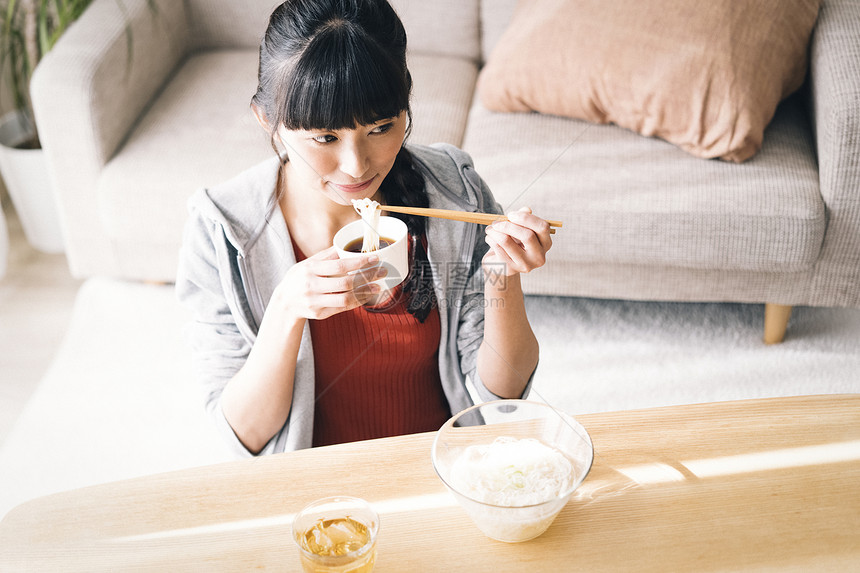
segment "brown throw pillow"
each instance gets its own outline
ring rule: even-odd
[[[764,130],[781,100],[801,86],[806,73],[808,44],[821,0],[519,0],[511,21],[480,74],[478,87],[483,105],[495,111],[535,111],[605,123],[611,122],[647,136],[661,137],[696,156],[742,162],[760,150]]]

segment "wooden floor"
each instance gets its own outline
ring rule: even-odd
[[[10,246],[6,274],[0,281],[0,445],[3,441],[51,362],[52,358],[60,344],[70,320],[75,296],[82,281],[72,278],[68,269],[65,256],[61,254],[44,254],[32,248],[27,242],[17,216],[7,196],[1,196],[2,208],[9,231]]]

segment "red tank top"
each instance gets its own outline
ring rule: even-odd
[[[397,303],[379,312],[362,307],[340,313],[326,319],[308,321],[313,345],[316,389],[313,442],[316,446],[435,430],[439,428],[451,415],[441,384],[438,362],[438,351],[441,329],[438,310],[434,308],[422,324],[407,311],[406,297],[397,296]],[[305,258],[294,243],[297,261]]]

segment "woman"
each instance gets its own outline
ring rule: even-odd
[[[527,320],[518,276],[542,265],[551,243],[548,224],[525,208],[485,229],[469,223],[401,216],[410,230],[411,273],[384,306],[361,306],[379,294],[372,281],[380,277],[374,255],[340,260],[331,244],[337,229],[358,218],[351,200],[369,198],[383,204],[492,212],[502,212],[482,180],[474,173],[469,156],[451,146],[404,146],[409,131],[411,79],[406,63],[406,35],[401,22],[386,0],[289,0],[274,10],[260,48],[259,83],[251,110],[269,135],[277,156],[214,188],[201,190],[192,197],[177,280],[177,295],[195,314],[190,333],[196,370],[204,383],[208,408],[236,453],[248,455],[436,429],[453,413],[473,404],[466,385],[467,376],[481,400],[523,397],[538,360],[538,345]]]

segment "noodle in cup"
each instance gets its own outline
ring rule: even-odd
[[[347,250],[347,246],[357,241],[361,244],[367,224],[364,220],[355,221],[341,228],[335,235],[333,243],[340,258],[360,257],[369,254],[376,254],[379,258],[378,266],[382,266],[388,271],[386,276],[373,282],[380,285],[382,293],[389,291],[401,283],[406,277],[409,271],[408,254],[408,230],[406,224],[399,219],[387,216],[379,217],[378,233],[382,240],[388,239],[394,242],[369,253],[355,252]]]
[[[505,542],[523,542],[537,537],[546,531],[590,471],[593,459],[593,445],[587,431],[570,416],[544,403],[522,400],[496,400],[473,406],[452,417],[437,432],[432,448],[432,460],[435,471],[479,529],[490,538]]]

